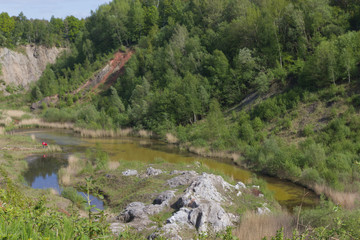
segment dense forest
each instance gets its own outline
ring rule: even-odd
[[[326,186],[341,192],[360,193],[360,122],[359,118],[360,90],[359,86],[360,42],[360,3],[356,0],[171,0],[114,0],[109,3],[102,5],[87,18],[81,20],[72,16],[62,19],[53,17],[50,21],[28,19],[22,14],[12,18],[6,13],[0,14],[0,46],[11,48],[25,44],[40,44],[48,46],[64,46],[68,48],[55,64],[48,66],[37,83],[31,87],[29,101],[36,102],[47,96],[59,95],[58,104],[43,105],[42,117],[48,121],[73,122],[79,127],[95,129],[116,129],[128,127],[151,130],[163,139],[170,132],[180,145],[218,151],[228,151],[240,153],[238,163],[254,170],[300,183],[314,189],[318,186]],[[118,50],[135,52],[122,73],[113,85],[97,94],[89,92],[72,93],[105,64]],[[308,218],[333,213],[334,205],[328,204],[325,211],[308,213]],[[353,219],[347,223],[342,222],[338,227],[342,230],[360,221],[351,215]],[[337,225],[329,219],[323,220],[333,226]],[[345,219],[349,211],[338,216]],[[332,195],[324,189],[318,191]],[[319,227],[325,223],[313,223]]]
[[[71,47],[71,54],[65,54],[53,65],[48,67],[32,91],[33,101],[59,93],[60,103],[43,111],[43,116],[50,121],[74,121],[81,127],[110,129],[130,126],[154,131],[162,136],[169,132],[173,133],[181,143],[191,143],[195,146],[221,150],[232,150],[241,152],[243,156],[242,163],[272,175],[278,175],[308,184],[315,182],[328,184],[341,190],[358,187],[347,183],[359,182],[358,155],[360,149],[357,143],[358,121],[355,114],[359,97],[354,93],[359,77],[360,46],[359,19],[360,9],[356,1],[316,1],[312,0],[294,1],[251,1],[245,0],[175,1],[114,1],[101,6],[86,19],[78,22],[79,27],[70,38],[62,33],[63,38]],[[126,65],[124,74],[120,76],[114,85],[100,94],[70,94],[100,67],[119,48],[123,50],[134,48],[135,54]],[[300,105],[318,102],[333,102],[337,99],[343,99],[349,109],[341,114],[333,107],[331,116],[326,116],[326,125],[319,128],[310,123],[296,130],[296,145],[289,144],[279,136],[281,132],[292,131],[292,123],[299,115],[297,111]],[[237,106],[244,98],[254,93],[262,97],[263,101],[243,111],[236,110],[224,116],[222,112]],[[66,33],[67,17],[58,32]]]

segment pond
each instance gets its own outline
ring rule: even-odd
[[[89,148],[99,147],[108,153],[111,160],[140,161],[149,163],[154,162],[155,159],[160,158],[167,162],[191,164],[191,163],[198,162],[231,177],[236,180],[247,183],[253,174],[251,171],[244,169],[233,164],[231,160],[224,159],[204,158],[184,151],[180,151],[176,146],[155,140],[129,137],[119,138],[83,138],[75,134],[71,131],[46,129],[37,129],[33,130],[21,130],[16,133],[21,134],[34,135],[39,142],[44,141],[50,144],[56,144],[62,147],[63,153],[59,154],[35,156],[30,156],[27,160],[29,164],[29,168],[24,176],[29,185],[35,188],[53,188],[58,191],[61,191],[58,183],[57,174],[60,168],[67,166],[67,158],[70,154],[83,153]],[[268,189],[274,192],[275,199],[283,206],[291,210],[294,206],[313,207],[318,203],[319,197],[312,191],[291,182],[271,177],[258,175],[257,176],[266,180]],[[94,199],[94,203],[98,201],[99,208],[102,208],[102,202],[98,199]]]

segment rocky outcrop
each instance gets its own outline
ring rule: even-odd
[[[258,186],[253,186],[249,188],[242,182],[232,185],[225,181],[221,176],[205,173],[199,174],[194,171],[173,171],[169,175],[177,175],[166,181],[166,185],[172,189],[159,193],[154,199],[152,204],[146,205],[140,202],[131,202],[117,218],[123,222],[111,224],[111,229],[115,232],[125,226],[132,227],[136,229],[143,229],[152,230],[153,232],[147,239],[155,239],[160,236],[170,239],[182,239],[184,233],[199,232],[215,233],[224,230],[228,227],[239,221],[239,216],[225,211],[224,206],[230,206],[235,204],[234,200],[243,193],[252,194],[253,189],[259,191]],[[156,228],[154,223],[149,216],[165,212],[173,212],[171,217],[168,218],[163,226]],[[259,214],[265,214],[271,211],[264,204],[255,210]],[[177,188],[187,186],[183,192],[179,195]],[[149,171],[153,172],[153,168]]]
[[[38,46],[29,45],[21,47],[18,51],[10,50],[6,48],[0,48],[0,61],[2,76],[1,74],[0,79],[4,81],[6,85],[12,84],[18,86],[22,86],[26,87],[32,82],[37,81],[46,67],[50,63],[54,63],[59,54],[65,49],[63,48],[49,48],[42,46]]]
[[[197,175],[181,197],[177,201],[173,206],[179,209],[179,211],[166,221],[169,224],[176,224],[177,222],[183,224],[185,219],[187,224],[195,228],[200,232],[207,232],[209,226],[214,232],[225,230],[226,227],[232,225],[232,217],[222,208],[221,204],[231,205],[233,204],[226,193],[234,191],[235,187],[225,181],[222,177],[211,174],[204,173],[201,175]],[[167,181],[174,185],[174,180],[180,183],[188,179],[188,176],[194,174],[191,172],[187,172]]]

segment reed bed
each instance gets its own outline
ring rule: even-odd
[[[25,116],[26,112],[19,110],[4,110],[3,113],[4,114],[9,116],[13,118],[21,118],[24,114]]]
[[[294,217],[288,213],[284,212],[277,214],[269,214],[259,215],[253,212],[248,212],[244,214],[244,215],[240,224],[234,231],[234,235],[240,239],[253,240],[257,240],[265,238],[263,237],[268,237],[275,236],[277,231],[283,227],[284,229],[284,236],[291,238],[293,231],[296,226]]]
[[[32,119],[28,119],[20,121],[16,126],[19,128],[31,127],[35,126],[36,127],[48,128],[59,129],[68,129],[80,134],[83,137],[99,138],[104,137],[115,137],[134,136],[150,138],[154,135],[151,131],[143,130],[135,130],[131,128],[119,129],[114,130],[110,129],[111,130],[101,129],[88,129],[76,127],[74,123],[45,122],[41,119],[33,118]]]
[[[68,186],[71,185],[71,177],[79,173],[83,168],[85,164],[85,160],[80,159],[77,157],[73,155],[70,155],[68,158],[68,166],[65,168],[60,169],[59,174],[59,180],[64,186]]]
[[[318,194],[324,194],[331,199],[334,203],[338,204],[343,207],[350,210],[355,208],[357,201],[359,201],[359,196],[357,193],[349,192],[345,192],[337,191],[328,186],[316,184],[313,189]]]
[[[179,141],[177,137],[170,133],[167,133],[165,137],[166,137],[166,141],[169,143],[174,144],[178,143]]]
[[[188,146],[188,151],[194,153],[203,157],[220,158],[224,158],[233,160],[235,162],[240,158],[240,154],[226,151],[209,151],[208,149],[204,148],[194,147],[190,146],[189,148]]]
[[[74,129],[74,124],[72,123],[60,123],[46,122],[40,119],[34,118],[30,119],[26,119],[21,121],[16,125],[19,127],[27,127],[34,126],[47,128],[64,129]]]

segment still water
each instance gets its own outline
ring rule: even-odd
[[[252,172],[241,168],[235,165],[229,160],[216,159],[200,157],[196,155],[180,151],[176,146],[167,144],[156,140],[126,137],[127,138],[83,138],[70,131],[42,129],[34,130],[23,130],[19,132],[21,134],[34,135],[39,142],[44,141],[50,144],[59,144],[62,148],[64,153],[45,156],[33,156],[28,158],[29,166],[28,172],[24,176],[29,185],[35,188],[53,188],[61,192],[58,182],[57,175],[58,170],[67,165],[67,158],[69,154],[85,152],[87,148],[95,148],[97,144],[100,148],[108,153],[111,160],[140,161],[150,163],[159,158],[172,163],[181,163],[190,164],[196,162],[200,162],[210,168],[220,171],[236,180],[247,183],[251,179]],[[293,183],[275,178],[257,175],[266,181],[268,189],[274,192],[275,199],[283,206],[291,210],[292,208],[301,204],[305,207],[310,207],[315,206],[318,202],[318,197],[311,191]],[[96,199],[95,200],[102,204],[100,200]]]
[[[46,189],[50,188],[54,189],[57,193],[61,193],[63,189],[60,187],[58,179],[58,172],[62,167],[66,167],[67,165],[68,154],[51,154],[49,155],[35,155],[29,156],[26,160],[28,163],[28,169],[24,174],[24,178],[29,186],[36,189]],[[99,199],[92,195],[89,195],[90,200],[92,205],[95,205],[95,208],[102,210],[104,209],[104,205],[103,201]],[[85,197],[85,195],[82,191],[77,193]]]

